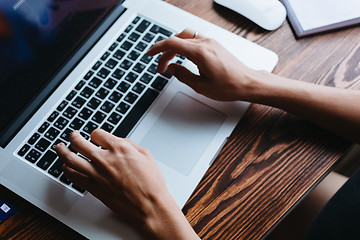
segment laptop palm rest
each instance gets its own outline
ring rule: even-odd
[[[78,199],[80,198],[79,195],[71,191],[69,191],[58,183],[54,181],[49,181],[49,177],[44,174],[38,174],[38,170],[29,166],[23,166],[26,164],[18,160],[10,162],[1,172],[2,179],[6,179],[11,183],[17,183],[12,189],[16,189],[20,188],[24,193],[31,192],[31,195],[37,199],[31,199],[32,203],[38,202],[45,203],[49,206],[57,206],[56,209],[60,214],[65,215],[69,212]],[[26,174],[19,174],[18,169],[28,168]],[[36,174],[36,178],[32,177]]]
[[[164,110],[158,119],[147,133],[140,143],[141,146],[151,151],[155,159],[182,174],[188,176],[208,146],[226,118],[224,114],[188,96],[181,92],[178,92]]]

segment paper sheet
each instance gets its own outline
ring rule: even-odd
[[[326,26],[332,24],[349,20],[360,17],[360,0],[289,0],[294,12],[297,17],[300,24],[304,31],[320,27]]]

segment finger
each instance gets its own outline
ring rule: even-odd
[[[166,51],[168,52],[164,52],[160,57],[158,62],[157,71],[161,73],[165,72],[165,71],[167,68],[169,61],[172,59],[176,56],[176,53],[172,51]]]
[[[194,41],[186,39],[182,39],[177,37],[171,37],[167,39],[159,42],[153,45],[153,47],[148,50],[147,54],[151,56],[153,56],[162,52],[166,52],[168,51],[176,53],[186,57],[195,63],[199,62],[198,46]]]
[[[77,155],[73,152],[68,149],[63,143],[59,143],[56,147],[55,149],[60,159],[61,160],[66,164],[72,168],[83,174],[88,175],[90,176],[94,174],[94,168],[92,164],[83,158]]]
[[[74,184],[85,189],[89,189],[90,185],[91,187],[90,181],[90,177],[81,173],[70,167],[66,165],[63,165],[63,170],[65,177],[66,177]]]
[[[193,73],[185,67],[181,65],[174,63],[175,64],[170,64],[168,68],[168,71],[172,74],[180,81],[184,83],[192,88],[196,91],[198,91],[198,87],[199,85],[203,80],[201,77]]]
[[[104,148],[105,149],[110,149],[113,145],[113,144],[117,137],[109,133],[102,129],[95,129],[91,134],[91,141],[92,141],[96,144]]]
[[[190,28],[187,28],[185,29],[181,32],[175,35],[178,37],[184,39],[201,39],[205,37],[202,35],[197,31]]]
[[[101,160],[100,152],[102,151],[101,149],[96,146],[92,143],[86,140],[79,132],[80,131],[75,131],[71,134],[70,139],[71,147],[76,151],[80,153],[84,156],[92,161],[97,161]]]

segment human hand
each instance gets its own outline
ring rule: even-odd
[[[198,34],[194,39],[194,30],[186,29],[175,36],[157,43],[149,50],[147,54],[152,56],[162,52],[157,69],[158,72],[164,72],[166,69],[181,81],[189,86],[199,93],[216,100],[230,101],[239,100],[245,100],[247,101],[251,99],[251,94],[250,90],[255,82],[253,77],[260,73],[247,67],[240,61],[216,41]],[[194,74],[184,67],[175,63],[168,65],[170,60],[178,54],[183,55],[197,65],[200,75]]]
[[[167,189],[164,178],[150,152],[127,139],[118,138],[103,130],[97,129],[92,132],[91,137],[92,142],[102,147],[101,149],[83,138],[78,131],[73,132],[70,138],[71,147],[90,160],[84,159],[68,149],[65,145],[61,143],[56,146],[56,150],[60,158],[64,163],[63,169],[65,176],[75,184],[82,187],[99,199],[125,221],[136,228],[148,238],[155,239],[168,239],[169,236],[184,235],[181,231],[185,228],[187,233],[194,237],[196,235],[192,229],[184,216],[170,195]],[[183,229],[178,229],[180,225],[185,227]],[[189,235],[185,238],[176,238],[179,239],[188,239]]]

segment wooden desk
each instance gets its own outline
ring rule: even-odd
[[[349,148],[350,143],[319,128],[280,110],[260,105],[253,104],[240,122],[223,149],[184,208],[184,213],[200,237],[204,239],[259,239],[265,236],[278,221],[318,182],[319,182]],[[264,31],[248,20],[231,12],[213,5],[213,0],[166,0],[166,1],[276,52],[279,56],[280,60],[274,72],[279,75],[310,82],[344,88],[360,88],[360,41],[359,43],[360,27],[350,29],[299,40],[295,40],[287,22],[280,29],[270,32]],[[73,239],[81,239],[79,235],[62,224],[2,187],[0,193],[1,198],[12,198],[21,209],[0,227],[0,238]]]

